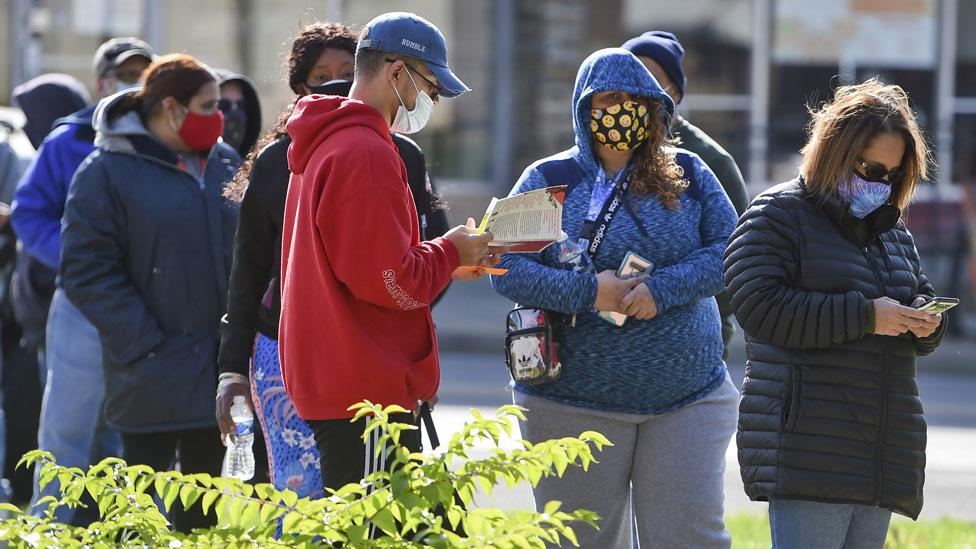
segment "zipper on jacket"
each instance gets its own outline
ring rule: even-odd
[[[801,371],[798,366],[791,360],[788,378],[788,386],[784,404],[783,416],[781,420],[782,429],[784,433],[793,432],[798,415],[798,411],[801,394],[801,386],[802,380]]]
[[[881,411],[881,417],[877,449],[878,455],[877,468],[877,480],[876,503],[880,505],[884,495],[884,451],[886,432],[889,376],[888,359],[889,351],[887,337],[882,342],[883,357],[882,366]],[[868,263],[876,277],[882,291],[882,295],[887,295],[887,289],[881,274],[870,254],[869,247],[865,246],[862,251]]]
[[[201,173],[200,178],[187,169],[178,165],[171,164],[158,158],[142,153],[134,151],[108,151],[122,154],[126,154],[152,162],[184,174],[188,176],[195,181],[198,187],[201,187],[201,191],[206,189],[206,170],[209,165],[210,161],[217,158],[217,152],[216,148],[212,148],[205,161],[205,164]]]

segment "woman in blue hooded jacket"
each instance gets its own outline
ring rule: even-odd
[[[565,244],[549,247],[540,254],[507,254],[500,265],[510,272],[491,278],[497,291],[520,304],[564,313],[568,319],[559,335],[562,376],[556,381],[540,385],[515,385],[514,402],[528,409],[520,432],[531,443],[593,430],[604,434],[615,446],[605,448],[588,472],[572,467],[561,477],[544,477],[534,492],[538,509],[551,500],[561,500],[564,509],[588,509],[600,515],[600,531],[583,527],[576,531],[582,547],[632,547],[632,524],[636,521],[639,543],[646,547],[728,547],[731,541],[723,522],[725,452],[735,428],[738,394],[724,366],[720,318],[713,296],[723,290],[722,255],[736,219],[733,207],[713,173],[695,154],[666,145],[666,130],[675,106],[644,66],[631,52],[617,48],[596,51],[579,68],[572,105],[576,147],[529,165],[511,193],[516,194],[553,185],[568,185],[561,223],[570,240],[589,252],[593,235],[604,234],[590,268],[566,268]],[[614,273],[629,251],[650,260],[655,266],[646,277],[622,280]],[[594,228],[615,196],[622,204],[603,231]],[[620,327],[599,316],[601,311],[622,313],[628,317]]]

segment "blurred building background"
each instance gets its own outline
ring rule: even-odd
[[[488,195],[506,193],[526,164],[572,145],[570,99],[577,66],[590,53],[654,28],[675,32],[687,50],[685,65],[689,83],[681,112],[726,147],[737,160],[753,194],[794,176],[808,118],[806,106],[829,98],[833,87],[877,75],[906,89],[935,149],[939,169],[909,213],[909,220],[931,273],[942,293],[976,300],[973,290],[976,221],[965,222],[966,207],[975,218],[976,187],[976,35],[966,32],[976,21],[976,0],[559,0],[73,0],[0,0],[0,104],[7,104],[12,86],[42,72],[66,72],[92,85],[91,56],[100,41],[115,35],[140,35],[161,52],[188,52],[212,65],[249,74],[258,85],[269,126],[292,97],[283,80],[282,66],[290,38],[302,25],[317,20],[339,20],[359,28],[379,12],[414,10],[439,26],[447,36],[453,66],[474,91],[458,99],[441,102],[428,129],[416,135],[457,217],[480,215]]]

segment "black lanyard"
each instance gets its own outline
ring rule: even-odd
[[[588,241],[587,251],[591,259],[595,259],[597,252],[605,239],[607,233],[611,222],[623,204],[624,197],[629,187],[629,173],[618,185],[614,190],[604,205],[602,210],[594,222],[587,221],[583,224],[582,237]]]

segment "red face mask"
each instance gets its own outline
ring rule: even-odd
[[[201,152],[208,151],[217,141],[223,130],[223,113],[218,110],[213,114],[203,115],[188,110],[178,134],[180,138],[192,151]]]

